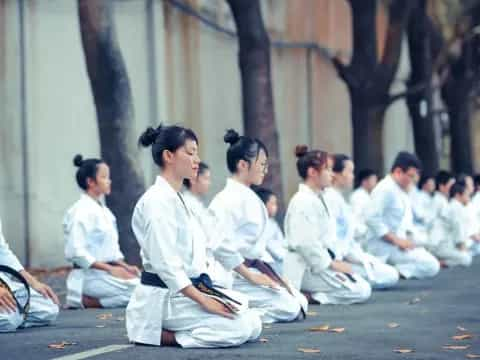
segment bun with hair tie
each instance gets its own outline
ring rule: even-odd
[[[228,129],[224,137],[224,142],[229,144],[232,145],[238,142],[240,138],[240,136],[236,131],[232,129]]]
[[[299,158],[305,155],[308,151],[308,146],[306,145],[297,145],[295,148],[295,155],[298,159]]]
[[[83,156],[79,154],[78,154],[74,156],[73,162],[74,166],[79,167],[81,167],[82,166],[84,161],[83,160]]]

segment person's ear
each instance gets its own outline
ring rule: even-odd
[[[87,189],[92,187],[96,185],[96,180],[90,177],[88,177],[87,180]]]
[[[248,171],[249,167],[249,163],[246,160],[242,159],[238,161],[237,165],[237,169],[241,171]]]
[[[172,163],[174,158],[174,153],[168,150],[164,150],[162,153],[162,156],[164,163]]]

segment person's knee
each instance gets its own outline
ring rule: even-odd
[[[283,318],[279,321],[291,321],[295,320],[298,316],[301,310],[300,302],[293,296],[285,291],[285,294],[278,304],[282,307],[279,310],[279,315]]]
[[[395,286],[398,282],[400,277],[399,273],[394,267],[390,266],[385,266],[385,267],[380,275],[379,273],[376,277],[378,279],[371,284],[373,288],[378,289],[382,289],[389,288]]]
[[[13,313],[5,314],[0,314],[0,332],[14,332],[20,327],[24,320],[22,315],[21,315],[17,312]]]
[[[364,280],[360,282],[358,281],[357,280],[357,285],[354,291],[355,291],[355,296],[357,300],[356,302],[360,303],[365,302],[371,297],[372,289],[371,285],[366,281]]]
[[[439,272],[441,267],[440,266],[440,262],[432,255],[428,256],[430,257],[424,259],[424,261],[422,265],[422,272],[424,277],[432,277],[436,276]]]
[[[461,259],[461,265],[465,267],[469,267],[472,263],[472,261],[473,259],[471,254],[467,253],[464,253]]]

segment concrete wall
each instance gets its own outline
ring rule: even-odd
[[[78,198],[79,192],[74,180],[73,156],[78,153],[88,156],[100,156],[95,111],[80,38],[76,0],[26,1],[0,0],[0,213],[7,239],[22,260],[26,260],[28,245],[32,266],[56,266],[64,264],[61,222],[65,210]],[[221,189],[226,177],[224,130],[231,127],[242,131],[241,93],[236,40],[209,28],[162,1],[124,0],[115,2],[114,15],[118,38],[129,76],[134,105],[135,127],[138,134],[147,126],[161,122],[186,124],[199,134],[201,157],[211,165],[213,172],[212,194]],[[284,189],[288,199],[296,189],[298,183],[293,152],[295,144],[304,143],[333,152],[351,153],[350,105],[346,87],[336,74],[329,60],[313,52],[308,66],[306,49],[272,49],[272,69],[275,113],[279,131]],[[265,0],[260,3],[271,39],[304,42],[315,42],[347,57],[351,50],[351,22],[349,8],[345,0]],[[385,133],[387,157],[400,149],[411,147],[410,131],[404,109],[392,107],[389,111]],[[234,24],[228,7],[223,0],[190,0],[190,4],[221,25],[234,30]],[[147,185],[151,183],[157,172],[150,159],[149,151],[144,151],[141,159]],[[379,14],[379,39],[383,39],[385,16]],[[24,34],[24,43],[20,42],[21,29]],[[22,134],[22,118],[26,131]],[[19,19],[23,13],[23,28]]]

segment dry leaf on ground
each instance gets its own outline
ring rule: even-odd
[[[470,354],[470,353],[465,356],[467,357],[465,358],[474,359],[480,358],[480,355],[478,354]]]
[[[313,311],[310,311],[305,314],[308,316],[317,316],[317,312]]]
[[[406,353],[412,353],[416,351],[412,349],[408,349],[400,348],[398,349],[394,349],[393,352],[405,354]]]
[[[110,313],[107,313],[103,314],[97,315],[97,319],[106,320],[112,318],[113,315]]]
[[[329,330],[330,328],[328,324],[325,325],[317,326],[309,328],[308,330],[312,332],[325,332]]]
[[[297,349],[299,352],[308,353],[320,353],[320,349],[308,348],[299,348]]]
[[[328,332],[341,333],[345,331],[345,328],[333,328],[328,330],[330,331]]]
[[[473,335],[471,334],[464,334],[462,335],[458,335],[452,336],[452,339],[455,340],[464,340],[473,338]]]
[[[76,343],[74,342],[63,341],[60,343],[53,343],[48,345],[49,348],[56,349],[63,349],[66,347],[64,346],[76,345]]]
[[[457,326],[457,330],[463,332],[469,331],[467,329],[461,326]]]
[[[105,328],[106,325],[102,325],[104,324],[100,325],[96,325],[96,328]]]
[[[396,328],[400,326],[398,323],[392,322],[393,323],[389,323],[388,326],[390,328]]]
[[[266,338],[261,338],[260,337],[259,342],[264,343],[266,343],[270,341]]]
[[[471,347],[469,346],[471,345],[445,345],[441,348],[448,350],[465,350]]]

